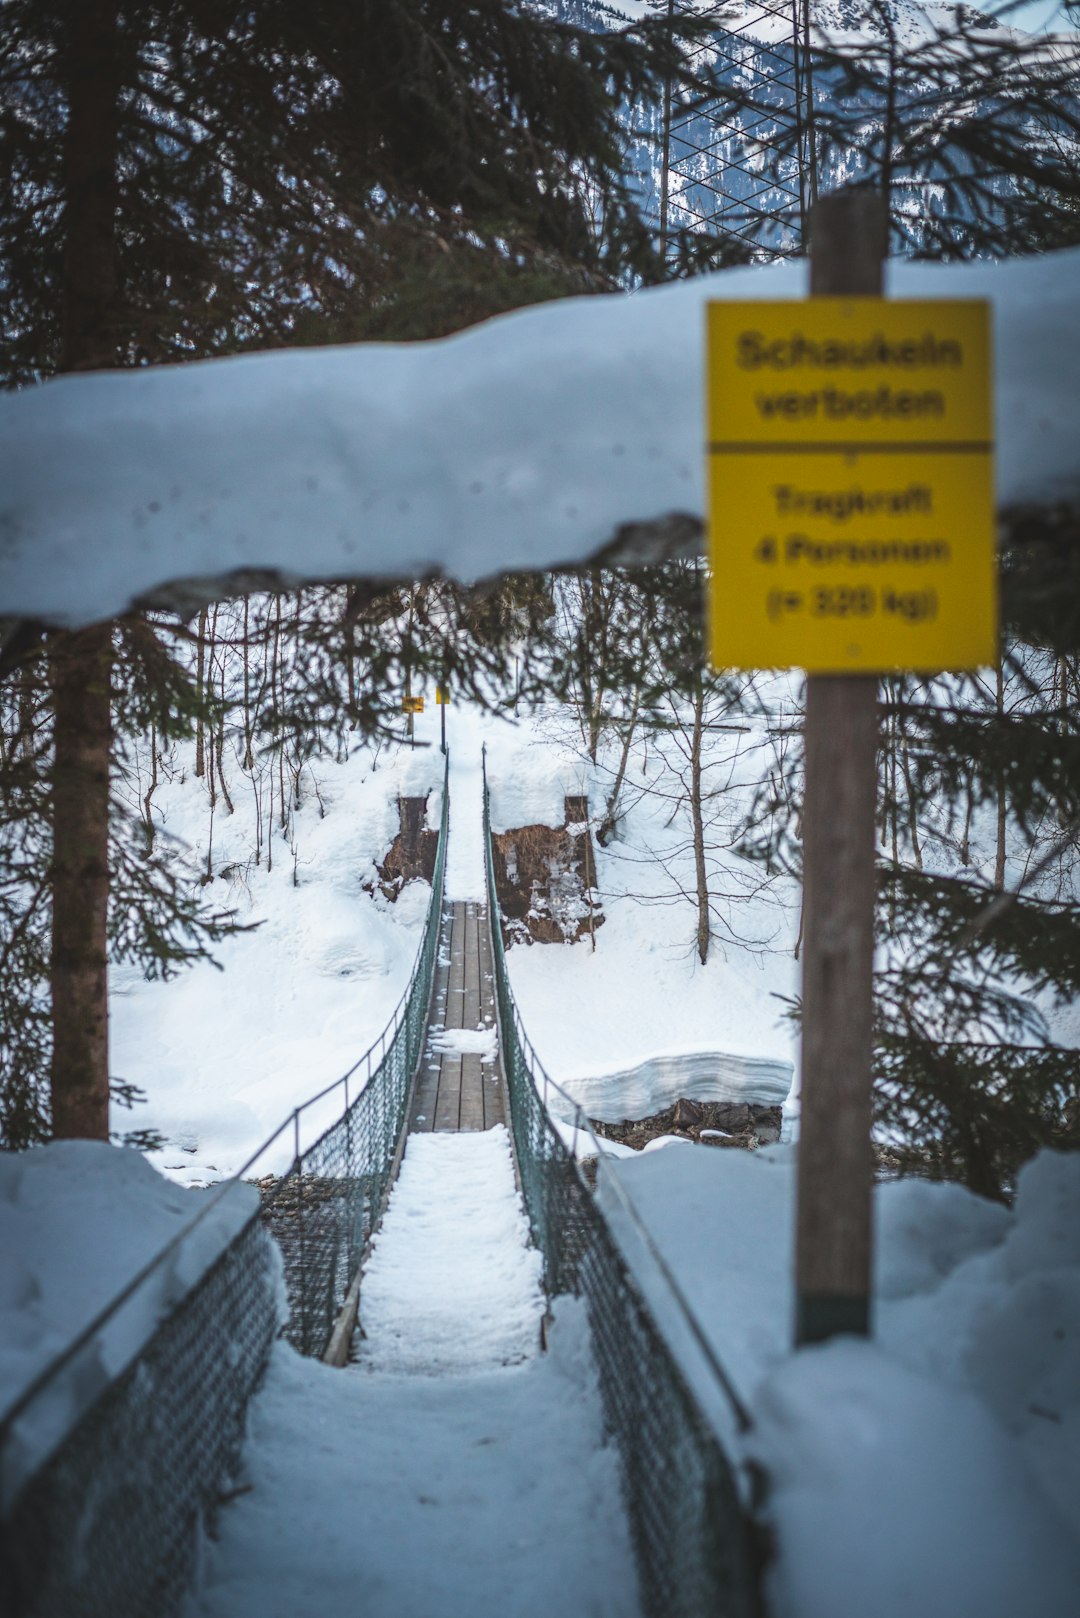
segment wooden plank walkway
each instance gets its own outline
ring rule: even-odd
[[[480,1054],[433,1050],[432,1042],[440,1032],[458,1030],[476,1031],[482,1026],[495,1027],[496,1016],[493,967],[486,906],[472,902],[456,902],[444,908],[435,985],[427,1033],[427,1043],[409,1125],[411,1131],[482,1131],[508,1121],[501,1055],[493,1062],[482,1061]]]

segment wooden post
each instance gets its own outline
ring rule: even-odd
[[[868,1334],[870,1326],[872,1235],[871,1078],[877,716],[877,678],[872,675],[809,675],[806,682],[805,791],[803,830],[805,921],[802,1047],[802,1109],[798,1172],[796,1256],[796,1343],[809,1344],[842,1332]],[[881,295],[885,225],[882,199],[870,189],[853,187],[821,198],[811,213],[811,295]]]

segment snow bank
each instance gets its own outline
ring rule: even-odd
[[[643,1118],[664,1110],[680,1098],[771,1106],[781,1106],[789,1097],[794,1069],[791,1061],[758,1057],[746,1057],[718,1051],[681,1051],[651,1056],[633,1067],[604,1074],[577,1074],[569,1081],[570,1092],[589,1117],[609,1122]]]
[[[780,1558],[769,1584],[771,1613],[781,1618],[913,1618],[1015,1618],[1018,1613],[1037,1613],[1040,1618],[1073,1618],[1080,1589],[1080,1556],[1059,1515],[1032,1483],[1018,1445],[1002,1430],[976,1396],[963,1389],[946,1387],[892,1360],[872,1345],[844,1340],[797,1356],[766,1380],[760,1394],[755,1451],[768,1467],[773,1488],[769,1510],[779,1529]]]
[[[203,1193],[185,1191],[158,1174],[138,1152],[92,1142],[58,1142],[20,1154],[0,1154],[0,1416],[10,1408],[51,1361],[68,1348],[138,1273],[197,1217],[207,1196],[216,1199],[205,1216],[119,1311],[105,1323],[90,1344],[16,1423],[13,1438],[4,1446],[2,1492],[7,1500],[98,1393],[124,1370],[158,1325],[255,1213],[259,1198],[254,1188],[238,1184]]]
[[[808,284],[805,262],[737,269],[628,296],[576,298],[505,316],[437,342],[265,353],[172,367],[61,378],[0,400],[0,612],[72,625],[114,615],[140,600],[159,599],[168,581],[212,581],[265,570],[286,581],[369,576],[417,576],[438,569],[465,580],[582,559],[608,543],[622,526],[704,511],[703,305],[715,298],[803,298]],[[887,277],[893,296],[986,296],[994,302],[998,389],[998,499],[1004,505],[1080,495],[1080,405],[1072,361],[1080,338],[1080,249],[1037,258],[956,266],[893,264]],[[199,582],[187,602],[210,592]]]
[[[570,748],[536,728],[535,721],[527,721],[515,735],[500,731],[490,745],[488,772],[492,831],[497,834],[530,825],[540,825],[562,828],[566,823],[565,796],[588,793],[590,773],[582,758]]]
[[[792,1147],[777,1147],[750,1152],[700,1146],[680,1153],[658,1152],[618,1159],[611,1171],[683,1287],[708,1338],[719,1346],[724,1367],[745,1399],[752,1392],[762,1368],[782,1356],[792,1336],[790,1281],[793,1261]],[[598,1184],[601,1203],[630,1259],[646,1283],[652,1273],[645,1252],[603,1176]],[[653,1275],[650,1298],[662,1319],[671,1312],[666,1288]]]
[[[204,868],[212,829],[215,878],[204,897],[255,930],[227,939],[212,950],[223,971],[206,961],[185,970],[169,983],[147,982],[137,966],[115,966],[110,973],[110,1021],[113,1071],[144,1089],[147,1101],[134,1112],[114,1111],[114,1127],[146,1126],[157,1130],[167,1143],[153,1162],[187,1186],[233,1175],[290,1112],[346,1072],[381,1034],[408,983],[419,945],[430,895],[428,883],[412,882],[390,904],[377,888],[376,862],[384,858],[399,827],[396,796],[429,794],[428,826],[438,826],[443,761],[434,748],[384,748],[374,768],[370,752],[362,748],[342,763],[319,757],[304,771],[304,805],[292,813],[290,840],[272,830],[272,869],[254,863],[255,804],[243,774],[234,770],[235,814],[209,817],[205,784],[193,776],[187,749],[181,749],[176,779],[162,782],[153,799],[159,830],[186,850],[190,863]],[[343,1110],[341,1093],[306,1117],[305,1146]],[[292,1138],[256,1165],[259,1173],[280,1172],[291,1157]]]
[[[1021,1172],[1014,1210],[985,1202],[958,1186],[901,1180],[876,1187],[876,1294],[874,1340],[840,1340],[797,1354],[791,1352],[795,1147],[777,1147],[750,1154],[704,1150],[650,1154],[606,1164],[656,1244],[756,1422],[745,1452],[765,1465],[775,1485],[767,1510],[779,1543],[769,1594],[777,1618],[947,1618],[1010,1618],[1025,1610],[1056,1618],[1074,1613],[1080,1581],[1080,1154],[1043,1153]],[[600,1176],[603,1205],[661,1320],[677,1344],[680,1329],[671,1294],[613,1190]]]

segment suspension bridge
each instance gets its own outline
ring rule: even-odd
[[[0,1417],[0,1595],[11,1618],[128,1618],[321,1612],[341,1603],[366,1614],[537,1618],[578,1595],[583,1612],[668,1618],[749,1618],[759,1608],[748,1504],[725,1443],[751,1421],[615,1177],[610,1193],[668,1293],[663,1330],[595,1193],[605,1160],[581,1110],[545,1073],[521,1024],[507,973],[493,872],[486,777],[480,804],[464,805],[464,835],[483,824],[484,894],[469,900],[446,898],[450,805],[448,760],[430,904],[412,979],[383,1036],[343,1078],[294,1112],[237,1178],[254,1177],[269,1154],[292,1156],[283,1173],[260,1177],[261,1203],[106,1387],[94,1387],[99,1346],[148,1291],[159,1290],[228,1184]],[[596,1433],[564,1401],[557,1354],[544,1353],[563,1316],[585,1323],[601,1413]],[[615,1497],[627,1544],[625,1584],[596,1572],[591,1542],[607,1492]],[[301,1356],[336,1367],[301,1382],[273,1346],[281,1334]],[[260,1423],[248,1433],[249,1404],[258,1391]],[[355,1530],[339,1532],[343,1499]]]

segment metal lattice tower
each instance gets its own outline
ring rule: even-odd
[[[752,250],[754,257],[781,257],[801,250],[806,217],[816,194],[813,119],[813,78],[809,46],[810,0],[745,0],[736,12],[730,3],[693,5],[693,0],[667,0],[669,18],[691,9],[696,18],[716,19],[716,27],[691,54],[691,70],[717,87],[714,99],[683,83],[669,82],[665,99],[660,200],[661,238],[677,227],[729,239]]]

